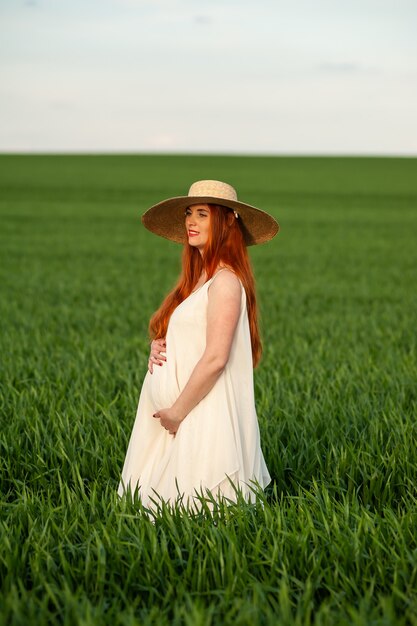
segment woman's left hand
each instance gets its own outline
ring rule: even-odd
[[[183,418],[175,414],[172,408],[158,410],[153,416],[155,419],[160,419],[160,423],[162,427],[169,431],[169,434],[175,435],[183,419]]]

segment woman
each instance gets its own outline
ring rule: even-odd
[[[207,489],[216,497],[224,496],[235,501],[239,489],[248,501],[252,499],[256,482],[263,488],[271,481],[260,446],[259,428],[254,401],[253,369],[260,360],[261,346],[258,328],[254,281],[246,246],[270,240],[278,231],[280,226],[271,215],[238,201],[235,189],[224,182],[203,180],[192,184],[188,196],[171,198],[151,207],[142,217],[143,225],[156,234],[183,244],[182,271],[179,281],[150,320],[151,352],[118,490],[119,495],[137,488],[143,504],[149,508],[160,499],[172,503],[178,499],[191,508],[198,508]]]

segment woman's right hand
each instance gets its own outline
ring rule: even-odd
[[[156,365],[162,366],[163,362],[166,361],[166,356],[161,353],[166,351],[166,341],[164,337],[160,339],[156,339],[151,342],[151,347],[150,356],[148,362],[148,369],[151,374],[153,373],[153,366]]]

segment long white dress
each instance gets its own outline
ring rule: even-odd
[[[141,391],[136,415],[117,492],[121,497],[129,486],[132,493],[139,487],[139,495],[143,504],[151,509],[160,498],[173,504],[179,497],[191,510],[200,508],[201,496],[208,488],[215,497],[222,496],[236,502],[236,490],[233,485],[239,487],[247,501],[254,501],[254,480],[263,488],[271,481],[260,444],[259,426],[255,407],[251,345],[245,291],[241,282],[241,300],[240,313],[227,365],[211,390],[186,417],[180,425],[175,437],[161,426],[159,419],[152,417],[157,410],[171,407],[181,392],[205,349],[207,317],[208,289],[216,275],[191,294],[175,309],[169,321],[166,338],[166,362],[146,374]]]

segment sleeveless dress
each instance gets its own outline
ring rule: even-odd
[[[263,489],[271,480],[261,448],[259,428],[254,399],[253,371],[250,332],[246,304],[246,294],[241,282],[241,297],[240,314],[227,364],[211,390],[190,412],[180,424],[175,437],[161,426],[159,419],[152,417],[157,410],[171,407],[181,392],[205,349],[208,295],[209,287],[217,273],[176,307],[169,321],[166,338],[166,362],[161,366],[154,366],[152,374],[148,371],[144,379],[136,415],[117,492],[121,497],[129,487],[132,493],[139,487],[139,496],[144,505],[152,510],[154,501],[160,502],[160,498],[169,503],[179,499],[191,509],[201,508],[200,498],[196,498],[196,493],[205,495],[208,488],[215,497],[221,496],[236,502],[236,490],[233,485],[239,488],[247,501],[253,501],[255,480]]]

